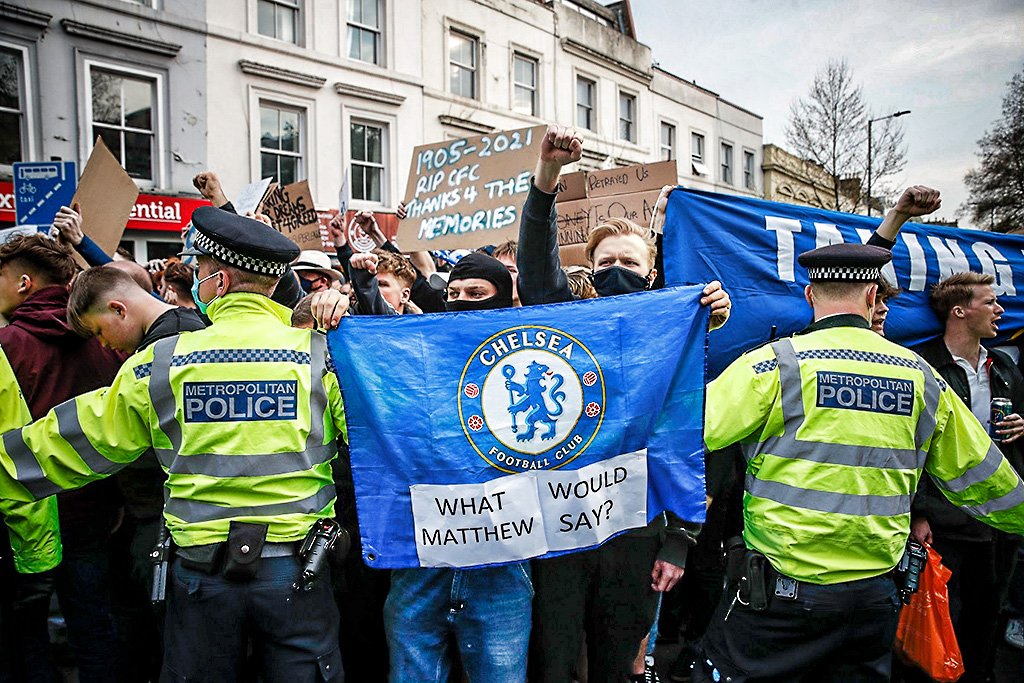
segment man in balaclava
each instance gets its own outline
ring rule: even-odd
[[[385,606],[385,626],[390,649],[391,679],[401,681],[446,681],[454,657],[448,642],[454,643],[469,681],[487,680],[491,683],[521,683],[525,671],[531,621],[532,586],[528,561],[499,566],[470,569],[438,568],[393,569],[391,587]],[[463,257],[453,269],[448,280],[446,310],[450,312],[478,311],[513,307],[512,280],[505,264],[483,253],[476,252]]]

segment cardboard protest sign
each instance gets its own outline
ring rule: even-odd
[[[592,229],[611,218],[624,218],[642,226],[649,225],[662,186],[677,184],[676,161],[664,161],[599,171],[567,174],[560,178],[556,206],[558,218],[558,240],[562,265],[587,265],[583,248]]]
[[[586,196],[590,199],[651,191],[658,192],[665,185],[676,185],[678,181],[676,161],[670,160],[590,172],[586,172]]]
[[[268,177],[249,184],[242,188],[236,196],[232,203],[236,212],[240,215],[244,216],[251,212],[255,213],[271,188],[272,177]]]
[[[323,241],[321,235],[321,229],[317,213],[307,181],[303,180],[286,186],[276,185],[268,192],[261,205],[260,211],[268,216],[275,228],[294,242],[302,249],[323,250]]]
[[[474,248],[517,238],[521,210],[530,186],[530,178],[546,127],[536,127],[446,141],[418,147],[414,151],[405,198],[408,216],[399,226],[398,243],[403,251]]]
[[[556,203],[583,199],[587,198],[586,171],[579,171],[575,172],[562,174],[559,178],[556,190]]]
[[[71,203],[77,203],[81,214],[83,231],[108,255],[112,255],[118,246],[139,193],[139,188],[109,150],[101,138],[97,137]]]

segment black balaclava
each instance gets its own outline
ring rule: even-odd
[[[495,258],[480,252],[474,252],[463,257],[452,270],[448,279],[449,283],[459,280],[477,278],[493,283],[497,289],[497,293],[490,298],[477,301],[452,301],[446,302],[446,310],[450,312],[461,311],[486,310],[512,307],[512,279],[507,267]]]

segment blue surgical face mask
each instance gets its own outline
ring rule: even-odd
[[[205,303],[201,300],[199,290],[202,283],[220,274],[220,270],[200,280],[198,277],[198,271],[193,271],[193,284],[191,290],[192,296],[200,313],[206,317],[208,306],[219,297],[219,295],[214,297],[210,302]]]

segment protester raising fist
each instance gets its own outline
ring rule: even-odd
[[[575,128],[551,125],[544,135],[542,140],[535,174],[534,183],[537,188],[545,192],[554,193],[562,167],[580,160],[582,156],[583,142]]]
[[[909,219],[933,213],[941,207],[941,200],[939,191],[922,185],[908,187],[901,195],[895,206],[887,212],[882,222],[876,230],[877,235],[891,242],[895,241],[902,226]],[[889,245],[883,244],[879,246],[892,247]]]
[[[211,171],[204,171],[193,177],[193,184],[201,194],[215,206],[219,207],[228,203],[227,197],[223,191],[219,178],[215,172]]]
[[[917,217],[929,214],[941,207],[941,200],[939,191],[919,184],[906,189],[893,208],[895,212],[911,217]]]

